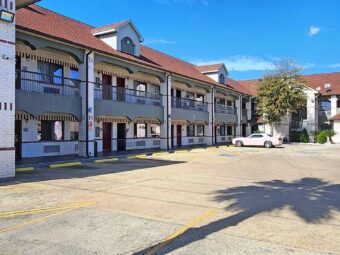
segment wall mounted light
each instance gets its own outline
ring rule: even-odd
[[[13,23],[14,19],[14,15],[15,17],[14,13],[9,12],[5,10],[1,10],[0,13],[0,20],[3,21],[10,23]]]

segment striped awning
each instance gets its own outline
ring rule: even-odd
[[[136,118],[134,121],[134,123],[145,124],[161,124],[161,121],[159,119],[155,118]]]
[[[37,54],[33,53],[27,53],[19,51],[16,51],[16,55],[20,56],[23,58],[34,60],[38,60],[55,64],[62,65],[67,67],[78,68],[78,64],[65,61],[51,58],[49,58],[45,56],[41,56]]]
[[[59,113],[47,113],[42,115],[34,116],[33,115],[22,111],[18,111],[17,113],[16,111],[15,118],[17,120],[35,120],[42,121],[46,120],[57,121],[67,121],[76,122],[78,121],[77,118],[69,114]]]
[[[193,121],[189,121],[188,120],[189,124],[194,125],[208,125],[208,122],[206,121],[197,120]]]
[[[178,125],[184,125],[188,124],[188,121],[186,120],[171,120],[171,124]]]
[[[131,121],[132,120],[127,117],[123,116],[98,116],[97,118],[96,116],[96,121],[99,122],[108,122],[125,123],[130,123]]]
[[[224,126],[226,123],[225,122],[215,121],[215,126]]]

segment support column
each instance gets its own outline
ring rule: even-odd
[[[80,65],[79,71],[79,75],[82,82],[80,86],[80,93],[82,100],[82,118],[79,125],[80,129],[79,140],[79,156],[89,157],[94,156],[94,139],[95,135],[94,114],[94,80],[95,82],[94,73],[94,53],[86,50],[85,56],[84,63]]]
[[[0,180],[9,179],[15,177],[15,144],[14,140],[15,132],[15,21],[11,23],[0,21]],[[5,8],[3,4],[0,10],[5,9],[10,12],[15,13],[15,1],[11,1],[14,3]]]
[[[162,94],[163,118],[161,126],[161,149],[166,150],[171,149],[171,96],[171,88],[172,78],[170,74],[166,74],[166,78],[164,83],[162,83],[160,89],[160,93]]]
[[[337,103],[338,99],[336,95],[332,95],[330,99],[329,99],[331,103],[331,117],[335,116],[337,113]]]
[[[208,104],[209,121],[208,124],[205,136],[206,136],[206,144],[209,145],[213,145],[215,144],[214,133],[214,127],[215,117],[214,119],[215,111],[214,99],[215,95],[215,89],[216,88],[212,87],[207,95],[206,101]]]
[[[242,133],[242,96],[240,95],[238,99],[235,101],[235,105],[237,113],[237,127],[235,129],[236,133],[236,137],[240,137]]]

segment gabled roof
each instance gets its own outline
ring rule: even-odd
[[[224,64],[222,63],[216,63],[218,64],[213,64],[200,66],[196,66],[196,69],[201,72],[204,73],[214,72],[218,72],[222,66],[223,68],[224,66]]]
[[[241,80],[237,81],[230,79],[228,79],[228,85],[229,85],[240,92],[246,94],[254,96],[257,94],[257,91],[260,80]]]
[[[336,72],[332,73],[326,73],[320,74],[304,75],[302,76],[303,78],[307,83],[309,87],[317,91],[322,95],[340,95],[340,72]],[[324,84],[331,84],[331,88],[326,88]],[[317,89],[320,88],[320,90]]]
[[[31,32],[57,40],[59,40],[82,47],[94,50],[94,51],[110,55],[158,69],[164,71],[215,86],[226,87],[220,84],[198,71],[195,65],[192,64],[158,51],[141,45],[140,49],[141,53],[139,57],[127,54],[116,50],[111,47],[92,34],[93,27],[84,23],[77,21],[41,7],[35,5],[31,5],[28,7],[18,10],[16,14],[17,22],[17,28],[26,31]]]
[[[123,21],[108,25],[92,29],[91,32],[94,35],[104,34],[118,31],[120,27],[122,27],[128,24],[130,24],[138,35],[141,43],[144,40],[141,34],[137,28],[131,20],[125,20]]]

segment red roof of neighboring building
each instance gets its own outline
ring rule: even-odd
[[[218,71],[224,64],[222,63],[217,63],[219,64],[215,64],[200,66],[196,66],[196,69],[203,73],[208,72]]]
[[[303,75],[303,77],[307,83],[309,87],[315,90],[316,90],[322,95],[340,95],[340,72],[336,72],[332,73],[315,74],[309,75]],[[325,84],[331,84],[331,86],[329,89],[325,88]],[[316,88],[320,87],[320,88],[319,92]]]
[[[337,114],[330,118],[331,121],[339,120],[340,122],[340,113],[338,114]]]
[[[232,87],[236,90],[242,93],[244,93],[250,95],[256,95],[256,94],[258,87],[259,80],[236,81],[231,79],[228,79],[228,85]]]
[[[134,56],[117,51],[96,37],[92,35],[94,27],[38,6],[36,5],[29,5],[31,6],[18,10],[16,14],[16,18],[17,28],[37,33],[49,37],[57,39],[86,48],[91,49],[145,65],[186,77],[216,86],[222,86],[197,70],[195,65],[181,60],[150,48],[141,45],[140,51],[141,57]]]

